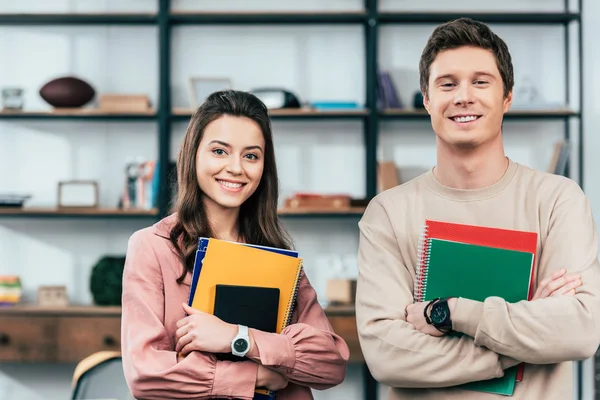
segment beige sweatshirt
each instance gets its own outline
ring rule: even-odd
[[[372,200],[359,224],[360,234],[356,313],[360,342],[367,363],[376,381],[392,387],[390,399],[490,399],[507,397],[451,388],[463,383],[502,376],[505,369],[521,361],[526,363],[523,381],[517,383],[513,400],[564,400],[572,398],[573,361],[592,357],[600,344],[600,270],[597,233],[588,200],[576,183],[566,178],[537,171],[511,161],[505,175],[494,185],[482,189],[460,190],[442,186],[430,171],[411,181],[382,193]],[[418,331],[405,321],[404,307],[412,302],[418,240],[425,218],[464,223],[533,231],[539,234],[536,285],[545,277],[561,268],[580,273],[583,283],[574,297],[555,297],[509,304],[498,298],[488,298],[484,303],[460,298],[452,316],[454,329],[466,334],[459,338],[429,336]]]

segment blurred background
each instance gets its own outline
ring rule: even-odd
[[[505,117],[504,134],[507,156],[527,166],[569,176],[580,184],[591,200],[594,212],[600,216],[600,187],[595,172],[600,169],[600,142],[594,121],[600,117],[600,101],[594,94],[600,90],[600,59],[595,35],[600,34],[600,2],[593,0],[465,0],[459,4],[442,0],[216,0],[0,0],[0,304],[0,399],[68,399],[74,394],[81,361],[94,353],[120,350],[120,278],[129,235],[167,215],[174,196],[171,181],[176,156],[192,110],[212,91],[224,88],[253,91],[271,108],[281,188],[280,212],[305,260],[306,270],[334,327],[350,344],[353,358],[343,385],[314,395],[316,399],[384,399],[388,389],[373,382],[361,359],[352,307],[356,275],[357,223],[367,201],[381,190],[406,182],[435,164],[435,137],[419,96],[418,63],[423,46],[436,25],[462,15],[486,21],[508,44],[515,68],[514,106]],[[573,399],[598,399],[594,359],[576,364]]]

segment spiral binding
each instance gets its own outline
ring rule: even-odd
[[[415,302],[421,302],[425,298],[430,257],[430,242],[428,234],[428,226],[426,223],[423,227],[419,237],[417,252],[417,265],[415,275],[414,292]]]
[[[282,331],[284,329],[291,324],[293,309],[294,311],[294,306],[297,298],[299,286],[299,282],[303,268],[303,259],[299,259],[299,267],[295,278],[294,285],[294,290],[293,294],[290,299],[290,301],[286,309],[286,317],[281,328]]]
[[[281,330],[285,329],[285,328],[291,324],[294,308],[298,293],[299,286],[299,282],[303,268],[303,259],[299,259],[299,267],[295,278],[294,285],[294,291],[287,306],[286,311],[286,316],[282,324]],[[274,400],[276,392],[275,391],[267,390],[269,399]]]

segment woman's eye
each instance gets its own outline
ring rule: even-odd
[[[214,149],[213,152],[214,154],[219,155],[224,155],[225,153],[226,152],[222,149]]]
[[[247,154],[246,157],[248,157],[252,160],[256,160],[259,158],[254,154]]]

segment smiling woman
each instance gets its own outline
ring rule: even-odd
[[[198,182],[205,196],[204,206],[208,208],[221,208],[223,212],[229,209],[235,221],[236,214],[234,210],[240,207],[255,191],[260,183],[264,167],[264,153],[265,141],[259,124],[248,118],[223,115],[207,125],[196,155],[196,165]],[[232,236],[232,232],[222,232],[222,236]]]
[[[198,238],[202,236],[289,249],[292,241],[280,224],[277,214],[278,182],[271,128],[266,106],[252,94],[236,91],[224,91],[211,94],[193,115],[182,143],[178,161],[178,200],[173,214],[154,225],[133,233],[129,243],[123,278],[122,323],[122,351],[125,376],[135,398],[229,398],[252,399],[256,388],[276,390],[278,399],[312,399],[311,388],[324,390],[344,381],[349,352],[347,344],[332,329],[305,274],[301,276],[291,324],[279,334],[231,324],[188,307],[187,303]],[[216,359],[215,353],[231,353],[237,334],[244,334],[249,344],[243,361],[235,362]]]
[[[178,219],[171,233],[171,242],[176,246],[183,240],[182,257],[188,270],[192,270],[198,236],[217,237],[225,240],[242,241],[268,246],[287,248],[291,247],[291,240],[280,224],[277,215],[278,181],[271,127],[266,106],[251,94],[235,91],[213,93],[192,117],[181,146],[178,163],[178,203],[174,206]],[[184,270],[179,280],[186,276]]]

